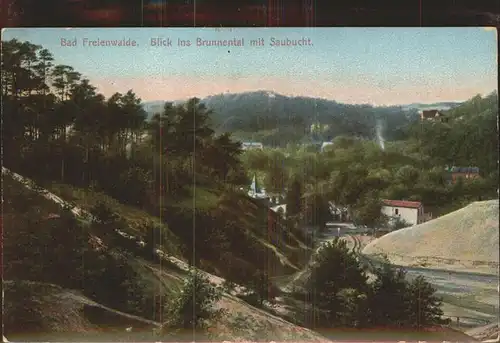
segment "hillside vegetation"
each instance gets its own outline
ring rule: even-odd
[[[258,91],[238,94],[225,94],[210,96],[201,100],[205,105],[215,113],[212,119],[212,126],[219,132],[232,132],[239,138],[243,140],[254,140],[273,147],[285,147],[289,143],[294,143],[316,141],[328,141],[340,135],[354,135],[367,138],[372,138],[376,136],[376,126],[383,126],[387,137],[391,139],[398,137],[402,128],[418,118],[417,110],[413,108],[405,109],[399,106],[383,107],[376,107],[369,105],[352,105],[324,99],[304,97],[290,97],[266,91]],[[153,114],[161,111],[163,102],[157,102],[146,105],[148,113]]]
[[[25,189],[7,176],[4,181],[4,197],[10,205],[6,207],[4,218],[4,255],[6,280],[25,280],[56,285],[64,288],[81,290],[84,296],[118,311],[161,321],[168,293],[181,287],[173,279],[160,285],[151,268],[156,269],[161,261],[155,251],[159,248],[197,268],[212,272],[234,283],[247,286],[255,295],[254,304],[262,303],[273,286],[271,278],[298,270],[308,260],[309,250],[300,231],[292,228],[268,210],[267,206],[249,198],[239,189],[250,184],[239,158],[241,145],[227,134],[216,135],[208,125],[211,114],[196,98],[175,106],[168,104],[152,123],[148,123],[139,99],[131,89],[124,94],[116,93],[107,100],[81,75],[70,66],[52,64],[53,58],[49,51],[30,43],[13,40],[3,43],[2,55],[3,135],[4,165],[12,171],[33,179],[38,187],[45,187],[62,198],[93,213],[93,220],[83,221],[40,196]],[[87,244],[89,240],[104,245],[100,253]]]
[[[483,98],[477,96],[446,112],[448,122],[433,121],[417,122],[404,128],[402,138],[398,140],[385,140],[381,137],[369,140],[351,136],[338,136],[322,153],[308,147],[290,147],[286,149],[270,149],[247,151],[242,155],[243,164],[262,182],[267,191],[277,191],[295,184],[298,191],[293,192],[293,204],[288,201],[287,206],[304,221],[311,225],[322,226],[332,218],[325,203],[331,201],[348,214],[359,224],[374,228],[384,226],[384,219],[380,215],[381,199],[403,199],[422,202],[425,210],[435,217],[457,210],[475,201],[497,199],[498,175],[498,134],[497,129],[498,99],[496,92]],[[451,176],[447,169],[452,166],[474,166],[479,168],[480,178],[451,183]],[[334,217],[339,220],[341,213],[337,213]]]
[[[167,104],[161,114],[148,124],[139,98],[130,90],[124,94],[115,94],[106,100],[89,82],[69,66],[53,66],[51,53],[27,42],[14,41],[4,42],[4,66],[6,81],[3,89],[5,114],[4,125],[8,128],[4,133],[5,166],[28,177],[87,208],[103,203],[119,215],[117,221],[125,220],[131,226],[130,230],[149,234],[156,244],[163,245],[173,254],[188,259],[193,265],[200,266],[203,260],[204,267],[240,283],[248,283],[270,271],[281,274],[298,268],[304,263],[308,253],[302,242],[269,214],[266,206],[254,202],[239,191],[241,185],[247,186],[249,181],[239,160],[240,146],[227,134],[216,136],[208,124],[211,114],[196,98],[179,105]],[[18,76],[21,72],[26,76],[21,84]],[[49,73],[54,83],[49,84]]]
[[[191,339],[192,332],[169,330],[165,333],[161,328],[165,321],[172,319],[171,313],[180,309],[176,301],[186,290],[184,285],[190,274],[167,260],[154,260],[148,248],[149,239],[143,247],[112,232],[112,223],[87,222],[74,216],[69,209],[45,198],[46,193],[28,189],[4,171],[3,184],[5,202],[4,211],[4,273],[5,305],[4,312],[5,336],[12,340],[43,341],[54,340],[75,341],[145,341]],[[265,336],[277,340],[297,339],[324,340],[321,336],[293,324],[255,307],[236,297],[224,292],[215,304],[225,315],[220,318],[214,318],[206,323],[211,327],[207,334],[213,339],[260,339]],[[126,226],[126,222],[121,222],[120,230],[137,234],[135,228]],[[206,331],[197,333],[197,337],[207,335]]]

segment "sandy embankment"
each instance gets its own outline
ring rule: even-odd
[[[386,256],[392,264],[411,267],[419,267],[439,269],[461,272],[478,273],[494,275],[499,275],[499,203],[497,199],[491,201],[475,202],[459,210],[422,224],[392,232],[368,244],[363,250],[363,254],[375,259],[379,259]]]

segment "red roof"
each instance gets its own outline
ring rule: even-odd
[[[418,208],[422,206],[421,202],[414,201],[394,200],[390,200],[384,199],[383,202],[386,206],[396,207],[413,208]]]

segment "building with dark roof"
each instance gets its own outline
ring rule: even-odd
[[[438,120],[442,122],[447,122],[447,117],[442,111],[435,109],[432,110],[424,110],[420,111],[420,117],[422,121],[425,120]]]

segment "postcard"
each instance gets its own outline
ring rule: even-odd
[[[10,341],[152,341],[267,341],[472,341],[498,338],[499,291],[498,112],[497,32],[489,27],[339,28],[11,28],[2,30],[2,146],[4,339]]]

